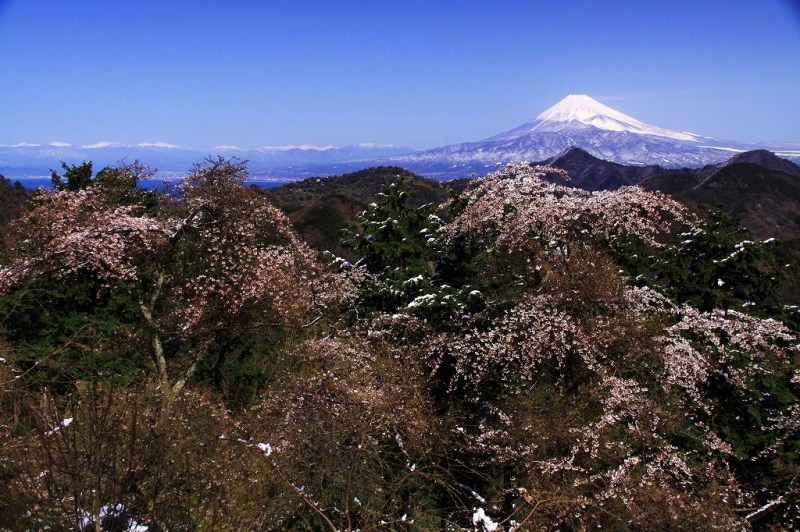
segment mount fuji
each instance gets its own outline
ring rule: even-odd
[[[607,106],[586,95],[569,95],[539,115],[535,119],[507,132],[486,139],[492,141],[512,140],[522,136],[542,132],[588,131],[590,127],[606,131],[627,132],[683,141],[697,142],[701,141],[702,137],[689,133],[682,133],[646,124]]]
[[[785,159],[800,162],[800,144],[771,145],[725,141],[647,124],[612,108],[586,95],[569,95],[531,120],[515,128],[480,141],[455,144],[421,151],[390,145],[363,144],[340,147],[328,146],[285,146],[248,149],[221,145],[208,151],[190,149],[163,142],[143,143],[133,146],[107,141],[77,147],[60,141],[45,145],[22,143],[10,146],[0,146],[0,173],[12,178],[35,176],[49,177],[51,169],[59,169],[61,161],[73,164],[93,160],[96,168],[136,160],[157,169],[161,175],[182,175],[195,163],[210,155],[235,156],[247,161],[253,180],[291,180],[352,172],[371,166],[400,166],[421,175],[441,180],[485,174],[508,162],[543,162],[564,153],[571,148],[578,148],[599,159],[629,166],[672,168],[695,168],[723,162],[733,155],[751,150],[766,149]]]
[[[480,141],[456,144],[391,158],[392,164],[403,166],[421,174],[442,179],[474,173],[486,173],[499,163],[530,161],[542,161],[557,155],[572,147],[580,148],[601,159],[627,165],[659,165],[667,168],[696,167],[722,162],[735,153],[761,148],[769,149],[786,158],[800,161],[800,145],[769,146],[720,140],[691,133],[675,131],[647,124],[609,107],[586,95],[569,95],[531,120],[515,128]]]

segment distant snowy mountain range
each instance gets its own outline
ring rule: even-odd
[[[800,162],[800,144],[769,145],[720,140],[691,133],[674,131],[647,124],[611,108],[585,95],[569,95],[530,121],[518,127],[477,142],[469,142],[420,151],[389,145],[364,144],[341,147],[290,146],[244,149],[233,146],[218,146],[206,152],[160,142],[130,146],[112,142],[101,142],[91,145],[76,147],[63,142],[54,142],[48,145],[20,144],[0,147],[0,172],[10,178],[49,175],[49,170],[59,168],[61,160],[73,165],[89,159],[98,167],[125,161],[137,160],[166,174],[184,172],[193,164],[210,155],[234,156],[248,160],[251,174],[257,179],[288,179],[345,173],[369,166],[384,165],[402,166],[419,174],[444,179],[485,173],[498,164],[526,161],[541,161],[555,156],[571,147],[577,147],[601,159],[627,165],[657,165],[667,168],[689,167],[694,168],[722,162],[736,153],[765,148],[784,158]]]
[[[132,162],[136,160],[159,171],[161,175],[180,174],[187,172],[191,166],[210,156],[236,157],[248,161],[248,168],[255,177],[265,179],[307,176],[295,167],[331,168],[336,164],[346,162],[360,167],[371,166],[364,161],[380,160],[401,154],[412,153],[412,149],[389,145],[363,144],[340,147],[328,146],[286,146],[245,149],[234,146],[221,145],[207,151],[196,150],[162,142],[130,145],[114,142],[100,142],[91,145],[75,146],[62,142],[54,142],[48,145],[22,143],[10,146],[0,146],[0,173],[11,179],[24,177],[49,176],[51,169],[60,170],[61,161],[71,164],[78,164],[84,161],[92,161],[97,169],[122,162]]]
[[[541,161],[555,156],[571,147],[577,147],[601,159],[627,165],[657,165],[668,168],[695,167],[722,162],[736,153],[759,149],[767,149],[785,158],[800,161],[800,145],[768,145],[719,140],[690,133],[674,131],[647,124],[613,109],[585,95],[570,95],[525,124],[481,141],[451,145],[392,158],[393,163],[424,175],[442,178],[461,176],[471,173],[485,173],[498,163],[529,161]]]

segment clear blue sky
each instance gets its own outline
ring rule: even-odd
[[[483,138],[520,125],[570,93],[583,93],[650,124],[727,139],[800,142],[800,7],[797,0],[548,1],[460,0],[223,1],[0,0],[0,144],[66,142],[83,145],[107,140],[131,143],[163,141],[200,149],[226,144],[248,147],[295,144],[340,145],[364,142],[391,143],[420,149]]]

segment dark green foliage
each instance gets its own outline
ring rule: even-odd
[[[214,342],[209,348],[209,354],[202,362],[195,379],[198,385],[220,394],[228,409],[238,412],[251,405],[268,386],[283,377],[297,365],[297,361],[281,352],[281,347],[291,340],[292,332],[277,326],[271,327],[262,326],[256,329],[244,330],[228,330],[220,331],[215,335]]]
[[[155,192],[140,190],[136,188],[141,180],[152,178],[155,172],[137,161],[117,167],[105,167],[93,176],[93,162],[85,162],[79,165],[68,165],[62,162],[63,176],[52,170],[51,182],[56,190],[78,191],[94,186],[103,187],[105,196],[111,201],[123,205],[142,205],[148,207],[155,207]]]
[[[22,213],[24,205],[28,198],[28,193],[18,180],[13,183],[0,174],[0,232],[7,223],[16,218]]]
[[[714,390],[720,400],[725,402],[724,414],[716,421],[724,440],[732,446],[736,456],[740,460],[738,464],[743,480],[753,481],[752,476],[763,475],[764,471],[771,468],[767,460],[762,460],[757,469],[750,464],[751,458],[766,450],[771,445],[775,443],[782,434],[778,431],[768,430],[769,420],[788,410],[799,399],[792,393],[786,368],[776,367],[772,375],[759,374],[749,381],[748,395],[734,394],[729,390]],[[800,442],[790,439],[783,458],[790,458],[800,464]],[[754,430],[762,427],[765,430]]]
[[[699,231],[685,234],[685,239],[678,245],[665,250],[662,261],[664,270],[660,274],[661,281],[666,285],[671,295],[681,302],[687,302],[703,310],[710,310],[714,308],[732,308],[743,309],[761,315],[775,315],[780,313],[782,302],[780,295],[782,266],[776,263],[772,242],[757,242],[752,232],[740,226],[738,220],[718,210],[714,210]]]
[[[325,196],[338,195],[363,203],[369,203],[388,186],[401,180],[407,182],[409,187],[414,193],[409,200],[409,205],[415,207],[428,203],[440,203],[447,198],[449,188],[439,182],[421,177],[400,167],[387,166],[389,167],[374,167],[347,174],[322,178],[311,178],[264,191],[264,193],[279,205],[309,205],[320,202]]]
[[[779,242],[772,239],[758,241],[751,230],[741,226],[738,219],[718,209],[713,209],[700,227],[676,236],[675,242],[657,251],[649,249],[638,239],[631,238],[621,239],[612,251],[624,272],[640,285],[649,285],[661,289],[672,298],[681,303],[687,303],[704,311],[725,308],[731,308],[764,317],[787,318],[784,302],[784,284],[789,278],[791,266],[782,262],[776,254]]]
[[[90,185],[92,176],[92,162],[84,162],[79,165],[68,165],[64,162],[60,163],[64,172],[63,176],[59,174],[54,170],[51,170],[51,181],[54,187],[58,190],[63,190],[76,191],[84,189]]]
[[[379,273],[391,275],[397,270],[402,281],[419,274],[428,274],[432,272],[435,250],[431,250],[426,242],[431,239],[435,240],[436,232],[442,224],[434,214],[435,208],[431,203],[416,209],[407,205],[410,190],[406,182],[400,181],[389,186],[379,195],[380,203],[373,203],[357,217],[362,227],[359,234],[347,234],[346,242],[362,257],[361,261],[371,273]]]
[[[288,215],[294,227],[307,243],[319,251],[329,251],[352,262],[357,260],[352,251],[341,244],[342,230],[357,231],[355,216],[366,208],[369,203],[380,201],[379,195],[389,185],[402,179],[409,186],[408,207],[418,207],[429,203],[438,205],[447,199],[450,191],[463,189],[470,180],[448,183],[443,183],[421,177],[401,168],[392,166],[369,168],[352,173],[322,178],[311,178],[267,190],[257,188],[259,192],[265,195]]]
[[[53,272],[25,281],[0,298],[0,318],[5,336],[18,364],[30,370],[31,379],[45,384],[60,386],[79,380],[111,380],[115,382],[125,382],[142,370],[147,360],[141,357],[134,332],[139,321],[138,308],[129,291],[108,286],[86,272],[65,279]],[[137,163],[117,168],[104,168],[92,180],[92,162],[86,162],[77,166],[64,165],[66,183],[54,172],[54,185],[61,190],[76,191],[95,186],[102,186],[105,199],[119,206],[136,205],[152,208],[156,199],[154,193],[136,189],[139,179],[153,174],[150,170]]]
[[[411,301],[419,291],[420,286],[434,271],[439,249],[431,247],[428,241],[434,237],[441,224],[434,215],[435,207],[429,204],[416,209],[406,206],[410,191],[407,182],[400,181],[387,187],[380,195],[380,203],[371,203],[367,209],[355,217],[361,226],[359,232],[347,232],[344,238],[345,245],[350,248],[359,259],[359,265],[364,265],[370,273],[380,276],[381,282],[365,297],[367,306],[382,310],[393,310]]]
[[[92,181],[90,185],[103,187],[104,193],[110,200],[122,205],[139,205],[149,209],[157,208],[157,197],[155,192],[137,188],[142,180],[151,179],[156,172],[136,161],[121,167],[107,167],[98,172]]]
[[[449,247],[442,242],[439,233],[444,224],[435,205],[425,204],[415,208],[409,206],[412,193],[408,182],[402,180],[387,187],[379,196],[379,202],[370,204],[367,209],[355,217],[360,225],[360,232],[346,231],[344,243],[358,259],[358,264],[376,276],[374,281],[362,287],[360,303],[362,309],[392,312],[404,309],[419,317],[428,319],[435,323],[447,321],[451,316],[481,308],[482,298],[452,274],[464,267],[460,262],[464,257],[454,256]]]
[[[39,277],[25,282],[9,294],[0,298],[0,317],[5,338],[15,353],[16,363],[30,372],[29,378],[44,385],[68,388],[76,380],[112,379],[116,381],[127,379],[142,368],[144,360],[135,352],[137,346],[129,344],[133,338],[125,338],[124,331],[137,319],[135,303],[121,291],[112,293],[102,289],[97,281],[88,277],[70,279],[69,283],[59,278]]]

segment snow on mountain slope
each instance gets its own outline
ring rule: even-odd
[[[771,145],[725,141],[667,129],[644,123],[585,95],[569,95],[525,124],[482,141],[461,143],[420,151],[395,146],[366,143],[341,147],[301,145],[277,146],[252,149],[221,145],[209,151],[187,149],[161,142],[128,146],[107,141],[78,147],[59,141],[46,146],[23,143],[12,146],[0,146],[0,172],[9,177],[36,175],[49,176],[49,168],[60,168],[60,160],[72,164],[91,159],[99,169],[104,165],[136,160],[165,172],[185,172],[191,165],[210,155],[234,156],[247,160],[251,174],[259,176],[297,178],[350,172],[370,166],[391,165],[400,166],[426,176],[444,179],[487,173],[499,164],[527,161],[542,161],[573,147],[581,148],[593,156],[616,163],[639,166],[658,165],[667,168],[689,167],[696,168],[725,161],[733,154],[764,148],[792,161],[800,162],[800,144]]]
[[[537,116],[535,119],[509,131],[491,137],[486,141],[503,140],[508,140],[536,132],[555,132],[573,129],[580,129],[590,126],[603,130],[616,131],[627,131],[633,133],[693,142],[699,142],[703,137],[689,133],[678,132],[647,124],[609,107],[586,95],[569,95]]]
[[[471,172],[483,175],[495,165],[511,162],[540,161],[552,157],[570,147],[578,147],[592,155],[611,162],[635,166],[658,165],[669,168],[696,167],[723,162],[733,153],[762,148],[777,151],[774,147],[751,143],[729,142],[649,125],[605,105],[586,95],[569,95],[527,123],[479,142],[460,143],[392,158],[390,162],[421,174],[443,179],[466,176]],[[797,145],[784,145],[780,151],[786,158],[797,160],[790,151],[796,150]]]
[[[390,145],[367,143],[339,147],[302,145],[245,149],[234,146],[221,145],[209,150],[196,150],[164,142],[143,142],[136,145],[128,145],[117,142],[105,141],[78,146],[59,141],[46,145],[22,143],[11,146],[0,146],[0,173],[10,178],[50,176],[50,169],[59,169],[62,161],[71,164],[79,164],[84,161],[92,161],[96,169],[136,160],[165,174],[183,174],[194,164],[209,156],[235,156],[247,161],[251,174],[267,172],[271,176],[296,176],[299,168],[313,164],[316,175],[327,173],[320,166],[331,167],[346,162],[383,160],[396,155],[412,153],[413,149]]]

